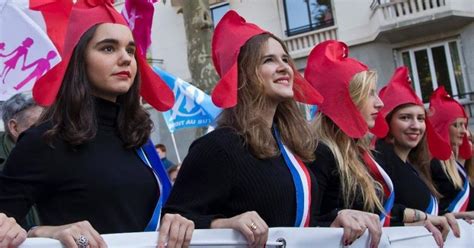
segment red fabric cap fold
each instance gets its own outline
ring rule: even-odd
[[[447,160],[451,155],[452,149],[450,141],[449,128],[452,123],[458,118],[464,118],[469,119],[462,106],[446,92],[444,86],[440,86],[435,90],[430,98],[429,119],[436,133],[440,136],[441,140],[439,143],[433,143],[428,145],[433,145],[435,149],[435,153],[439,156],[445,158],[441,160]],[[465,150],[464,146],[469,146],[467,139],[463,139],[463,143],[461,144],[460,151]]]
[[[41,11],[41,12],[46,23],[47,33],[50,38],[60,53],[62,52],[63,48],[64,41],[67,28],[67,21],[71,11],[73,5],[72,1],[66,0],[29,0],[29,8],[33,10]]]
[[[62,61],[37,80],[33,88],[33,96],[38,104],[46,106],[53,104],[56,98],[69,62],[76,46],[83,34],[93,26],[97,24],[106,23],[114,23],[128,26],[126,22],[123,18],[115,9],[113,5],[113,0],[80,0],[72,8],[69,18],[63,51],[61,51]],[[138,69],[141,75],[141,92],[146,101],[160,111],[165,111],[171,108],[174,102],[174,97],[172,91],[156,73],[149,73],[153,72],[143,56],[137,48],[135,56],[137,60]]]
[[[227,108],[234,107],[237,103],[238,69],[238,56],[241,48],[248,40],[257,35],[264,33],[270,33],[251,23],[247,23],[245,19],[236,12],[230,9],[222,18],[214,30],[214,34],[212,40],[212,59],[217,72],[221,78],[217,83],[212,93],[212,101],[218,106],[222,108]],[[295,70],[294,85],[295,100],[302,102],[315,105],[321,103],[323,99],[319,93],[309,85],[309,83]]]
[[[380,138],[384,138],[388,133],[389,130],[388,123],[386,123],[385,119],[387,115],[400,105],[410,103],[421,106],[424,106],[421,100],[416,94],[412,88],[408,73],[408,67],[403,66],[396,69],[392,77],[386,86],[381,89],[379,93],[380,98],[384,104],[384,107],[380,110],[379,115],[384,118],[377,118],[374,128],[371,129],[371,132]]]
[[[389,123],[386,122],[387,115],[400,105],[407,104],[412,104],[420,106],[424,108],[424,105],[422,101],[416,94],[412,87],[408,72],[408,67],[403,66],[396,69],[388,84],[380,90],[379,95],[380,99],[384,102],[384,106],[380,111],[379,118],[376,119],[375,126],[370,131],[379,138],[385,138],[389,131]],[[434,130],[428,118],[425,121],[426,125],[426,132],[429,148],[432,155],[438,159],[444,160],[448,158],[444,157],[447,151],[450,155],[450,147],[440,146],[436,145],[442,143],[442,139]]]
[[[365,120],[351,98],[349,90],[349,83],[355,74],[368,70],[367,66],[357,60],[348,57],[349,50],[346,44],[342,42],[334,40],[329,40],[319,44],[313,48],[308,58],[307,67],[305,71],[305,77],[315,89],[319,91],[324,98],[324,102],[318,106],[318,111],[320,111],[330,118],[345,134],[353,138],[362,138],[368,131],[368,127]]]

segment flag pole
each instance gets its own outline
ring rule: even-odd
[[[169,132],[171,133],[171,136],[174,147],[177,157],[178,163],[181,164],[181,160],[178,150],[176,142],[174,135],[174,133],[173,132]]]

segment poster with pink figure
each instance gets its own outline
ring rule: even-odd
[[[25,13],[29,11],[21,6],[15,1],[0,0],[0,101],[4,101],[18,92],[31,90],[36,80],[42,76],[47,71],[61,61],[60,55],[40,24]]]

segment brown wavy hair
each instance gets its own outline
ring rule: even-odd
[[[287,55],[288,53],[287,49],[280,39],[271,34],[265,33],[253,37],[242,46],[238,58],[238,100],[236,106],[223,111],[218,120],[218,127],[230,127],[243,137],[244,141],[248,146],[252,154],[258,158],[263,159],[278,156],[280,152],[271,130],[262,115],[265,110],[268,109],[269,99],[265,96],[263,80],[258,70],[263,54],[263,50],[270,38],[274,39],[280,43]],[[278,105],[274,116],[273,122],[278,128],[283,142],[291,151],[295,153],[304,161],[312,161],[314,158],[314,152],[316,145],[316,140],[298,107],[294,99],[290,99],[282,102]],[[295,68],[293,61],[289,57],[289,64],[295,73],[299,73]],[[298,90],[294,86],[294,90]]]
[[[52,106],[48,108],[41,118],[41,122],[50,122],[53,126],[42,135],[48,143],[53,147],[53,140],[60,139],[73,146],[77,146],[93,140],[97,134],[98,126],[95,103],[95,98],[92,94],[91,85],[88,78],[86,70],[85,55],[86,47],[93,37],[99,24],[97,24],[84,33],[74,50],[69,63],[60,88],[56,100]],[[141,82],[138,70],[137,75],[129,91],[123,95],[118,96],[116,101],[120,106],[117,121],[117,128],[120,136],[124,143],[124,147],[129,148],[136,148],[141,146],[146,143],[150,135],[153,125],[149,115],[140,104],[140,98],[139,91]]]
[[[424,134],[417,146],[411,149],[408,155],[408,160],[414,167],[419,173],[418,173],[421,179],[427,186],[433,195],[440,199],[441,195],[436,189],[433,182],[431,174],[431,169],[430,165],[431,159],[426,136],[426,129]],[[420,106],[410,103],[402,104],[393,109],[385,118],[386,122],[390,125],[394,113],[395,113],[401,109],[412,106]],[[390,131],[385,139],[385,141],[392,144],[393,137]],[[427,118],[427,114],[425,109],[425,118]]]

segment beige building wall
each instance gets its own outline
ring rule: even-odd
[[[474,0],[331,0],[334,22],[333,26],[311,31],[288,37],[286,33],[286,20],[283,0],[230,0],[226,1],[210,0],[210,2],[221,2],[228,3],[230,8],[236,11],[246,19],[273,33],[282,39],[289,49],[291,56],[295,59],[298,69],[302,72],[306,66],[306,58],[312,48],[318,43],[328,39],[338,39],[347,43],[350,47],[351,56],[355,57],[377,71],[379,76],[378,87],[385,85],[396,67],[402,65],[401,52],[409,50],[413,52],[420,48],[427,49],[434,44],[456,40],[459,46],[466,92],[474,91],[474,55]],[[161,1],[155,5],[155,12],[152,35],[152,44],[149,54],[155,63],[171,73],[185,80],[190,81],[190,73],[188,69],[185,32],[182,14],[178,13],[179,9],[176,5],[181,0],[167,0],[165,4]],[[152,140],[171,146],[171,138],[162,121],[161,115],[150,110],[156,125]],[[192,140],[194,130],[184,130],[176,132],[180,154],[184,156]],[[473,103],[474,96],[461,100],[467,104]],[[169,154],[172,159],[177,161],[173,154]],[[286,0],[290,5],[292,1],[302,0]]]

